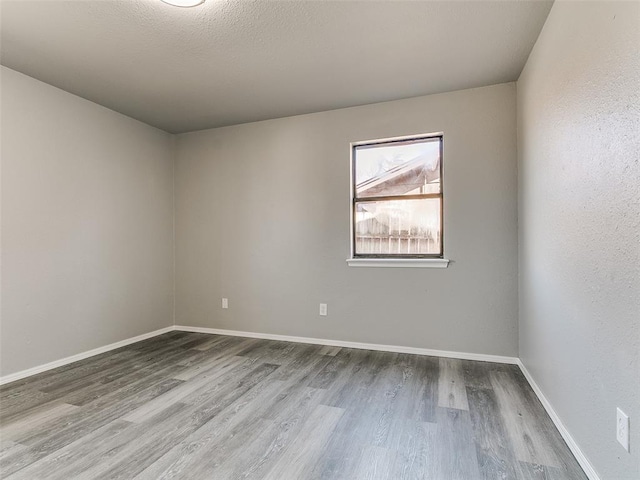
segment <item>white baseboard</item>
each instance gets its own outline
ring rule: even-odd
[[[235,336],[301,343],[323,345],[350,348],[422,355],[491,362],[497,363],[518,364],[519,359],[515,357],[438,350],[422,348],[366,343],[293,336],[250,332],[211,328],[184,326],[176,325],[175,329],[180,331]]]
[[[297,337],[291,336],[209,328],[184,326],[171,326],[130,338],[88,351],[14,373],[0,377],[0,386],[19,380],[103,353],[156,336],[176,330],[181,331],[266,339],[311,344],[325,345],[342,347],[433,356],[511,364],[518,364],[518,359],[514,357],[437,350],[421,348],[386,345],[324,339],[305,337]]]
[[[530,385],[539,399],[569,448],[589,479],[590,480],[600,480],[600,478],[591,464],[578,445],[562,422],[560,418],[530,373],[519,358],[517,363],[524,375]]]
[[[314,338],[250,332],[201,327],[181,326],[176,324],[175,329],[180,331],[235,336],[322,345],[412,354],[501,363],[518,365],[537,396],[585,473],[590,480],[600,480],[600,478],[563,423],[533,378],[519,358],[513,357],[448,351],[420,348],[355,342]]]
[[[0,377],[0,385],[4,385],[36,374],[78,361],[175,330],[181,331],[264,339],[350,348],[412,354],[481,361],[518,365],[530,385],[542,404],[585,473],[590,480],[600,480],[600,478],[565,426],[540,388],[519,358],[504,356],[438,350],[421,348],[356,342],[260,333],[211,328],[175,325],[127,339],[65,358],[8,375]]]
[[[130,338],[101,347],[71,356],[45,364],[34,367],[4,376],[0,378],[0,386],[12,382],[49,370],[75,362],[103,353],[134,343],[159,335],[176,330],[174,326],[170,326],[158,330]]]

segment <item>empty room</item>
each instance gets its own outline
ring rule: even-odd
[[[0,284],[0,478],[15,480],[137,479],[261,480],[640,480],[640,1],[507,0],[0,0]]]

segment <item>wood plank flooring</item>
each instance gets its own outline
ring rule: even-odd
[[[517,367],[510,365],[192,333],[172,332],[0,387],[0,477],[8,479],[174,479],[365,480],[399,479],[457,480],[587,480],[582,471]]]

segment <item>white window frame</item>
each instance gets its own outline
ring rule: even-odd
[[[346,261],[350,267],[374,267],[447,268],[450,261],[445,255],[444,232],[444,164],[442,157],[442,153],[444,149],[444,136],[442,131],[437,133],[419,134],[354,142],[350,142],[350,160],[349,164],[350,178],[350,192],[349,203],[350,219],[349,239],[351,255]],[[398,142],[410,140],[415,140],[440,137],[441,147],[441,177],[440,182],[442,207],[441,208],[441,228],[442,256],[392,257],[369,257],[355,256],[354,227],[355,196],[354,185],[354,153],[357,146]]]

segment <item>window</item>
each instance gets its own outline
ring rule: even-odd
[[[442,135],[429,135],[356,143],[352,146],[352,259],[443,259],[443,244]]]

